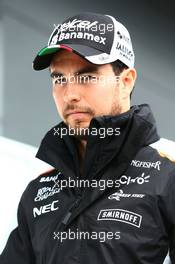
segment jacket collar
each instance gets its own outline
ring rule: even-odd
[[[106,136],[104,139],[97,136],[88,136],[84,167],[84,172],[83,177],[98,177],[97,175],[115,158],[120,163],[120,167],[124,169],[140,149],[140,148],[148,145],[158,140],[159,138],[157,132],[154,118],[150,109],[149,105],[143,104],[144,105],[133,106],[129,111],[117,116],[101,116],[92,119],[90,124],[89,129],[96,128],[120,128],[120,135]],[[66,135],[61,138],[58,134],[59,129],[68,127],[62,122],[50,129],[42,141],[38,151],[36,157],[48,163],[52,166],[70,177],[77,177],[79,174],[79,166],[78,153],[74,137],[72,136]]]

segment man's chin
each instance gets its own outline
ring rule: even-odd
[[[89,122],[87,123],[88,122],[81,124],[75,124],[77,125],[68,123],[66,124],[68,127],[68,134],[71,136],[73,136],[80,140],[87,140],[87,138],[89,134]]]
[[[72,130],[76,131],[75,132],[75,136],[80,138],[80,137],[84,138],[82,137],[87,137],[89,134],[89,126],[74,126],[76,127],[72,127]]]
[[[66,124],[69,128],[77,130],[81,130],[89,128],[90,122],[90,120],[77,120],[74,122],[68,122],[67,120]]]

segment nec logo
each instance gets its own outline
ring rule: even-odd
[[[59,200],[55,200],[57,201],[54,201],[50,204],[49,204],[42,206],[38,207],[40,208],[34,207],[33,210],[33,214],[34,218],[43,214],[49,213],[49,212],[58,210],[59,208],[59,207],[55,205],[57,204]]]

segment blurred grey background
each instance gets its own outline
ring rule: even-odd
[[[174,119],[175,105],[174,71],[175,51],[175,18],[173,6],[173,1],[167,0],[131,0],[107,0],[103,1],[91,0],[85,1],[79,0],[75,1],[43,0],[0,0],[0,134],[7,137],[37,146],[38,146],[45,133],[53,126],[60,121],[52,98],[51,89],[51,83],[48,70],[37,72],[32,70],[32,62],[38,50],[47,44],[48,38],[53,29],[55,24],[61,23],[68,16],[81,12],[93,12],[110,14],[114,16],[127,27],[130,32],[136,56],[136,68],[138,72],[138,77],[132,101],[132,104],[149,103],[154,113],[157,123],[160,135],[169,139],[175,140],[175,123]]]

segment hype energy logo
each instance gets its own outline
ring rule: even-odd
[[[82,28],[83,30],[87,29],[89,30],[98,25],[98,21],[95,21],[91,22],[87,20],[83,20],[75,18],[71,21],[66,22],[61,24],[58,24],[55,29],[57,29],[57,33],[60,33],[62,31],[67,31],[67,30],[71,31],[75,31],[77,29],[81,30]]]
[[[142,220],[142,216],[131,211],[129,211],[121,209],[103,209],[102,211],[101,209],[97,219],[99,221],[115,221],[122,222],[127,224],[132,225],[138,228],[140,228]]]

